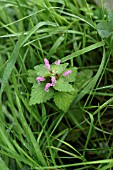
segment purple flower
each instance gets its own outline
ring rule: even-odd
[[[48,60],[45,58],[44,59],[44,63],[47,70],[43,70],[46,72],[48,69],[50,73],[50,74],[44,77],[40,76],[36,78],[36,80],[38,83],[39,84],[41,83],[39,82],[46,81],[45,90],[47,92],[49,92],[49,89],[52,85],[52,87],[55,86],[56,81],[58,80],[61,75],[59,74],[57,74],[57,67],[55,66],[55,69],[53,66],[50,70],[50,65]],[[73,72],[70,70],[65,71],[62,75],[63,76],[67,76]],[[60,67],[59,64],[60,66],[60,60],[58,60],[55,62],[56,66],[57,64],[59,68]],[[58,71],[59,69],[58,67]],[[51,77],[51,81],[50,79]]]
[[[56,77],[52,77],[51,82],[52,80],[51,86],[55,86],[56,79],[54,78]]]
[[[71,70],[67,70],[67,71],[63,73],[63,76],[66,76],[72,73],[72,71]]]
[[[49,92],[49,89],[51,85],[52,87],[51,83],[47,83],[45,87],[45,91]]]
[[[45,78],[40,76],[41,77],[37,77],[36,79],[38,82],[39,85],[40,83],[40,82],[45,80]]]
[[[57,65],[60,65],[60,60],[58,60],[54,63]]]
[[[49,61],[45,58],[44,60],[45,66],[48,70],[50,70],[50,66]]]

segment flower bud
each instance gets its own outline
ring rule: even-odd
[[[60,65],[60,60],[58,60],[54,63],[57,65]]]
[[[37,83],[40,84],[40,82],[45,80],[45,78],[43,77],[38,77],[35,79],[39,82]]]
[[[45,91],[49,92],[49,89],[51,85],[51,83],[47,83],[45,87]]]
[[[50,70],[50,66],[49,61],[45,58],[44,60],[45,66],[48,70]]]
[[[71,70],[67,70],[67,71],[63,73],[63,76],[66,76],[72,73],[72,71]]]

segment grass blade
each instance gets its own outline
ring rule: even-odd
[[[69,55],[68,56],[61,59],[61,62],[65,62],[66,61],[74,58],[86,53],[93,50],[103,46],[105,45],[105,42],[103,41],[99,41],[101,42],[98,42],[94,44],[84,48],[80,50]]]

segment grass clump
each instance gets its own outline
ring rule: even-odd
[[[113,12],[107,13],[103,6],[98,7],[93,1],[80,0],[76,1],[52,0],[32,0],[26,1],[24,0],[0,1],[0,4],[0,34],[0,84],[1,82],[0,99],[0,168],[6,170],[33,170],[37,169],[42,170],[50,169],[63,170],[97,169],[102,170],[113,168],[112,149],[112,128],[113,98],[112,89],[113,85],[112,74],[112,68],[113,64],[112,55],[112,22]],[[64,90],[62,86],[62,80],[60,86],[50,87],[57,91],[47,100],[41,98],[42,102],[37,102],[38,90],[35,94],[33,101],[34,105],[29,103],[31,95],[32,86],[29,82],[35,81],[37,76],[34,70],[38,65],[43,66],[45,57],[51,63],[60,60],[62,67],[67,62],[69,66],[66,71],[75,68],[75,77],[69,77],[65,80],[70,82]],[[68,86],[75,90],[74,93],[69,89]],[[64,74],[61,67],[60,74]],[[36,89],[39,84],[35,82]],[[59,75],[55,74],[57,80]],[[48,74],[46,77],[48,82]],[[29,78],[29,72],[31,77]]]

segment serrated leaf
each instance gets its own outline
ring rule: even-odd
[[[54,101],[57,107],[65,112],[67,111],[71,104],[76,94],[75,92],[75,95],[69,93],[61,92],[56,92],[54,96]]]
[[[71,70],[73,72],[64,78],[66,78],[66,81],[70,82],[74,82],[76,78],[77,71],[77,67],[71,67],[73,68],[69,68],[64,71]]]
[[[47,101],[48,100],[49,100],[53,97],[54,91],[52,88],[53,87],[50,87],[49,92],[47,92],[44,90],[45,86],[45,83],[40,83],[42,84],[34,84],[32,88],[30,102],[29,103],[30,105],[39,104]]]
[[[66,68],[68,65],[68,63],[63,63],[65,64],[55,65],[56,64],[51,65],[51,70],[52,68],[53,73],[61,74]]]
[[[27,80],[29,83],[33,83],[36,82],[36,78],[32,77],[28,77]]]
[[[37,76],[36,71],[32,70],[28,70],[28,78],[27,79],[29,83],[35,83],[36,82],[36,78]]]
[[[36,71],[38,76],[46,77],[51,75],[50,74],[49,69],[48,71],[44,64],[41,64],[34,67],[34,68]]]
[[[112,34],[112,30],[110,24],[109,25],[107,21],[100,21],[100,22],[97,26],[97,30],[99,34],[102,38],[107,38]]]
[[[74,86],[75,87],[79,90],[92,76],[93,74],[92,70],[88,69],[81,71],[77,73],[76,78],[76,80]]]
[[[65,79],[65,77],[60,77],[56,82],[54,88],[56,90],[64,92],[70,92],[75,90],[72,86],[72,85],[68,83]]]

